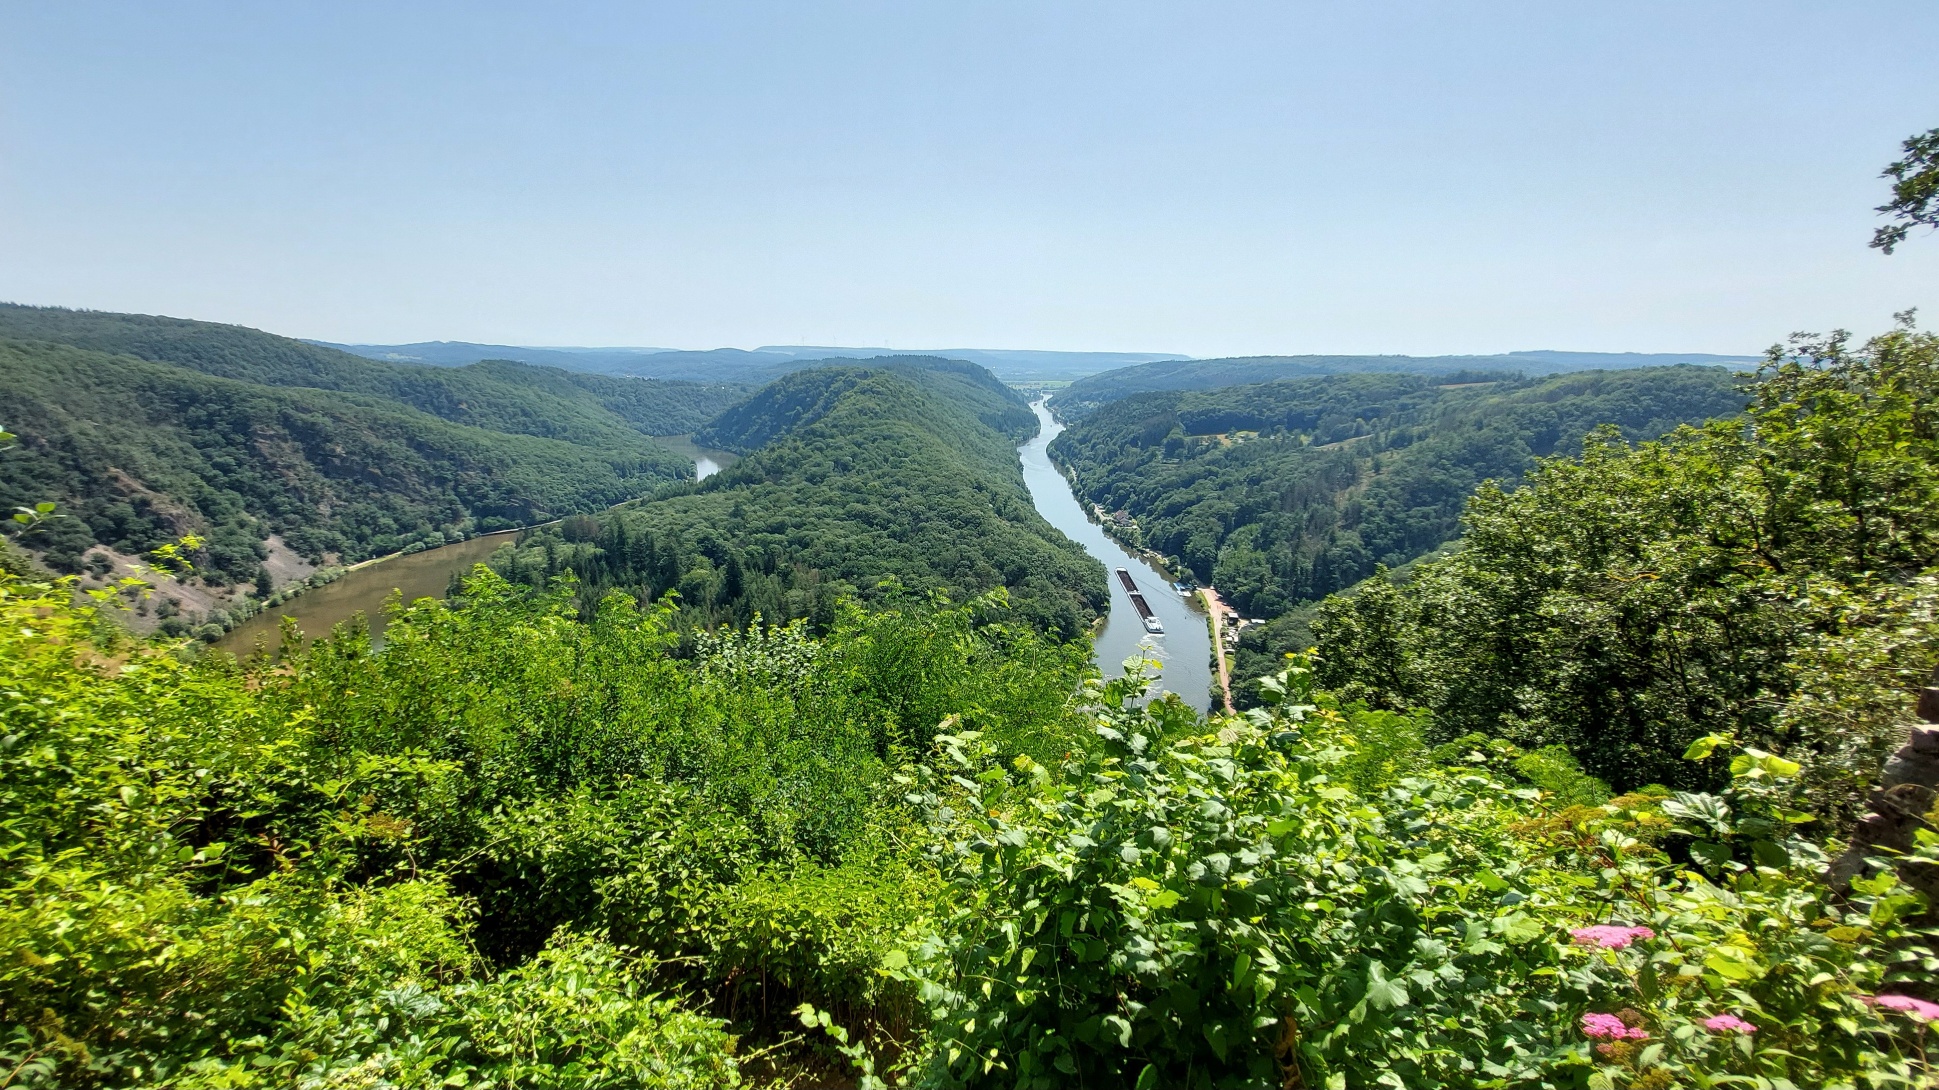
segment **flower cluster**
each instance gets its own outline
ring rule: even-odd
[[[1713,1033],[1730,1033],[1753,1034],[1757,1032],[1758,1027],[1732,1014],[1719,1014],[1706,1019],[1702,1023],[1704,1027]]]
[[[1571,930],[1570,934],[1573,942],[1579,945],[1592,946],[1610,949],[1624,949],[1634,942],[1655,938],[1655,932],[1647,927],[1634,927],[1607,925],[1596,925]]]
[[[1939,1021],[1939,1003],[1896,994],[1886,994],[1866,998],[1865,1002],[1881,1008],[1908,1014],[1916,1020],[1923,1022]]]
[[[1595,1039],[1618,1040],[1640,1040],[1649,1038],[1648,1032],[1642,1028],[1629,1026],[1618,1015],[1602,1013],[1588,1013],[1581,1016],[1581,1029],[1585,1036]]]

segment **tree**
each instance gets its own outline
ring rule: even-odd
[[[1431,709],[1435,742],[1479,732],[1531,748],[1565,745],[1589,772],[1626,789],[1656,782],[1695,789],[1714,782],[1723,770],[1682,760],[1689,743],[1708,734],[1733,734],[1807,765],[1802,784],[1821,810],[1846,816],[1902,733],[1910,696],[1939,659],[1939,628],[1931,621],[1939,550],[1939,336],[1916,330],[1906,312],[1899,328],[1855,349],[1842,334],[1772,350],[1745,417],[1677,431],[1661,441],[1631,446],[1612,430],[1592,436],[1580,458],[1545,459],[1514,492],[1484,484],[1468,502],[1462,551],[1416,567],[1405,588],[1373,587],[1325,602],[1313,622],[1323,685],[1382,707]]]
[[[1907,139],[1903,144],[1904,158],[1889,165],[1881,176],[1893,178],[1892,201],[1877,208],[1877,212],[1890,215],[1900,221],[1878,228],[1870,245],[1890,255],[1898,244],[1904,241],[1913,226],[1939,227],[1939,127]]]

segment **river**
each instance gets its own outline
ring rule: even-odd
[[[248,655],[260,641],[273,651],[279,642],[281,617],[294,616],[301,630],[310,638],[326,635],[338,624],[346,622],[361,613],[369,620],[374,638],[380,638],[385,621],[382,604],[395,589],[409,602],[423,597],[444,598],[452,575],[470,569],[500,547],[512,542],[518,530],[478,536],[458,543],[387,558],[348,570],[339,580],[303,592],[248,619],[225,634],[214,646],[241,655]]]
[[[703,480],[734,464],[739,456],[730,452],[703,447],[694,444],[690,435],[654,436],[655,442],[678,454],[683,455],[694,461],[696,469],[696,480]]]
[[[1040,402],[1034,407],[1041,424],[1040,435],[1018,449],[1023,472],[1035,506],[1042,516],[1106,566],[1111,596],[1110,614],[1096,640],[1096,660],[1106,678],[1123,674],[1122,662],[1141,649],[1162,663],[1161,686],[1202,710],[1211,704],[1210,638],[1205,617],[1187,606],[1161,573],[1111,540],[1086,514],[1063,476],[1049,460],[1045,448],[1063,429]],[[282,616],[294,616],[301,631],[314,639],[361,613],[369,620],[374,638],[380,643],[384,621],[382,603],[396,590],[408,601],[424,597],[443,598],[453,575],[467,571],[513,538],[514,530],[414,553],[388,558],[350,570],[336,582],[304,592],[240,624],[217,642],[216,647],[244,656],[260,642],[276,646]],[[737,460],[731,453],[695,446],[687,436],[658,437],[658,442],[695,460],[698,478],[705,479]],[[1126,567],[1164,626],[1163,635],[1148,635],[1113,571]]]
[[[273,649],[279,641],[281,618],[290,615],[309,639],[328,634],[336,625],[363,613],[370,624],[374,642],[380,644],[385,620],[382,605],[394,590],[402,593],[406,602],[425,597],[444,598],[452,576],[468,571],[498,548],[513,541],[517,531],[505,531],[411,554],[393,556],[354,568],[337,581],[300,593],[278,606],[255,615],[225,634],[214,646],[241,656],[250,653],[260,641]],[[739,460],[734,453],[696,446],[687,435],[655,437],[656,442],[695,461],[697,478],[703,480]]]
[[[1064,430],[1040,401],[1034,407],[1040,422],[1040,435],[1018,448],[1024,475],[1036,508],[1042,516],[1106,566],[1112,599],[1106,625],[1096,638],[1095,659],[1106,678],[1123,675],[1122,662],[1145,647],[1147,655],[1162,662],[1161,688],[1177,694],[1200,711],[1211,706],[1212,671],[1210,638],[1206,616],[1189,607],[1163,574],[1110,538],[1088,516],[1063,475],[1051,461],[1045,448]],[[1166,630],[1162,635],[1148,635],[1114,571],[1118,567],[1126,568]]]

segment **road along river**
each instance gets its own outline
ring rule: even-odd
[[[1047,456],[1046,448],[1063,430],[1041,402],[1033,406],[1040,422],[1040,435],[1018,448],[1024,475],[1037,510],[1047,520],[1106,566],[1111,598],[1108,620],[1096,639],[1095,657],[1105,678],[1123,675],[1122,661],[1141,651],[1161,662],[1160,688],[1177,694],[1195,709],[1210,707],[1212,686],[1211,647],[1206,616],[1189,607],[1161,572],[1111,539],[1086,514],[1068,481]],[[1126,569],[1165,629],[1162,635],[1148,634],[1115,572],[1119,567]]]

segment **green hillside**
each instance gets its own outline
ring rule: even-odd
[[[1054,396],[1050,405],[1061,419],[1075,419],[1110,401],[1146,392],[1200,390],[1336,374],[1388,374],[1430,376],[1447,383],[1463,372],[1492,371],[1541,376],[1588,369],[1614,370],[1682,365],[1738,367],[1755,363],[1757,357],[1686,353],[1614,353],[1531,351],[1486,355],[1458,355],[1423,357],[1395,355],[1299,355],[1156,361],[1082,377]]]
[[[732,408],[693,435],[697,443],[745,454],[788,432],[814,424],[869,372],[887,371],[912,379],[931,393],[970,411],[980,422],[1020,443],[1035,435],[1038,423],[1026,400],[979,365],[933,356],[894,356],[865,361],[834,359],[818,361],[819,372],[782,375],[761,393]],[[832,377],[827,368],[846,368],[845,373]]]
[[[588,445],[455,424],[381,398],[309,389],[269,387],[200,374],[173,366],[56,345],[0,341],[0,417],[21,439],[0,457],[0,503],[15,506],[53,499],[63,513],[23,542],[57,570],[76,570],[82,554],[97,544],[135,556],[190,532],[207,540],[202,576],[230,583],[252,579],[271,534],[314,561],[333,553],[346,562],[394,551],[433,534],[468,533],[527,524],[573,511],[595,511],[678,479],[690,467],[636,431]]]
[[[1466,499],[1482,480],[1516,481],[1539,457],[1576,450],[1585,434],[1601,424],[1616,424],[1630,437],[1655,437],[1677,426],[1735,412],[1745,403],[1734,374],[1719,368],[1678,367],[1579,373],[1543,379],[1468,374],[1458,383],[1411,375],[1339,375],[1203,391],[1140,394],[1107,404],[1074,424],[1051,446],[1051,454],[1071,469],[1079,496],[1135,518],[1138,543],[1179,560],[1198,580],[1216,585],[1228,602],[1248,617],[1274,618],[1366,579],[1380,565],[1399,566],[1455,538]],[[1239,650],[1240,675],[1250,678],[1276,668],[1279,656],[1305,637],[1296,626],[1252,631]]]
[[[868,600],[942,592],[959,601],[1002,587],[1017,615],[1043,630],[1074,638],[1106,600],[1102,568],[1038,516],[1022,480],[1014,446],[1035,430],[1026,402],[974,364],[907,357],[887,367],[836,366],[799,372],[775,382],[698,433],[703,442],[748,452],[735,466],[683,493],[632,506],[589,525],[570,524],[534,535],[499,570],[534,584],[567,567],[578,574],[588,603],[605,587],[620,586],[655,594],[677,589],[696,621],[807,617],[827,625],[838,596],[851,593]]]
[[[745,386],[635,379],[579,373],[500,360],[453,368],[378,361],[244,327],[156,316],[0,304],[0,339],[49,342],[169,364],[213,376],[268,386],[324,389],[390,400],[451,421],[500,432],[556,438],[581,445],[631,441],[637,434],[670,435],[689,432],[747,393]]]

